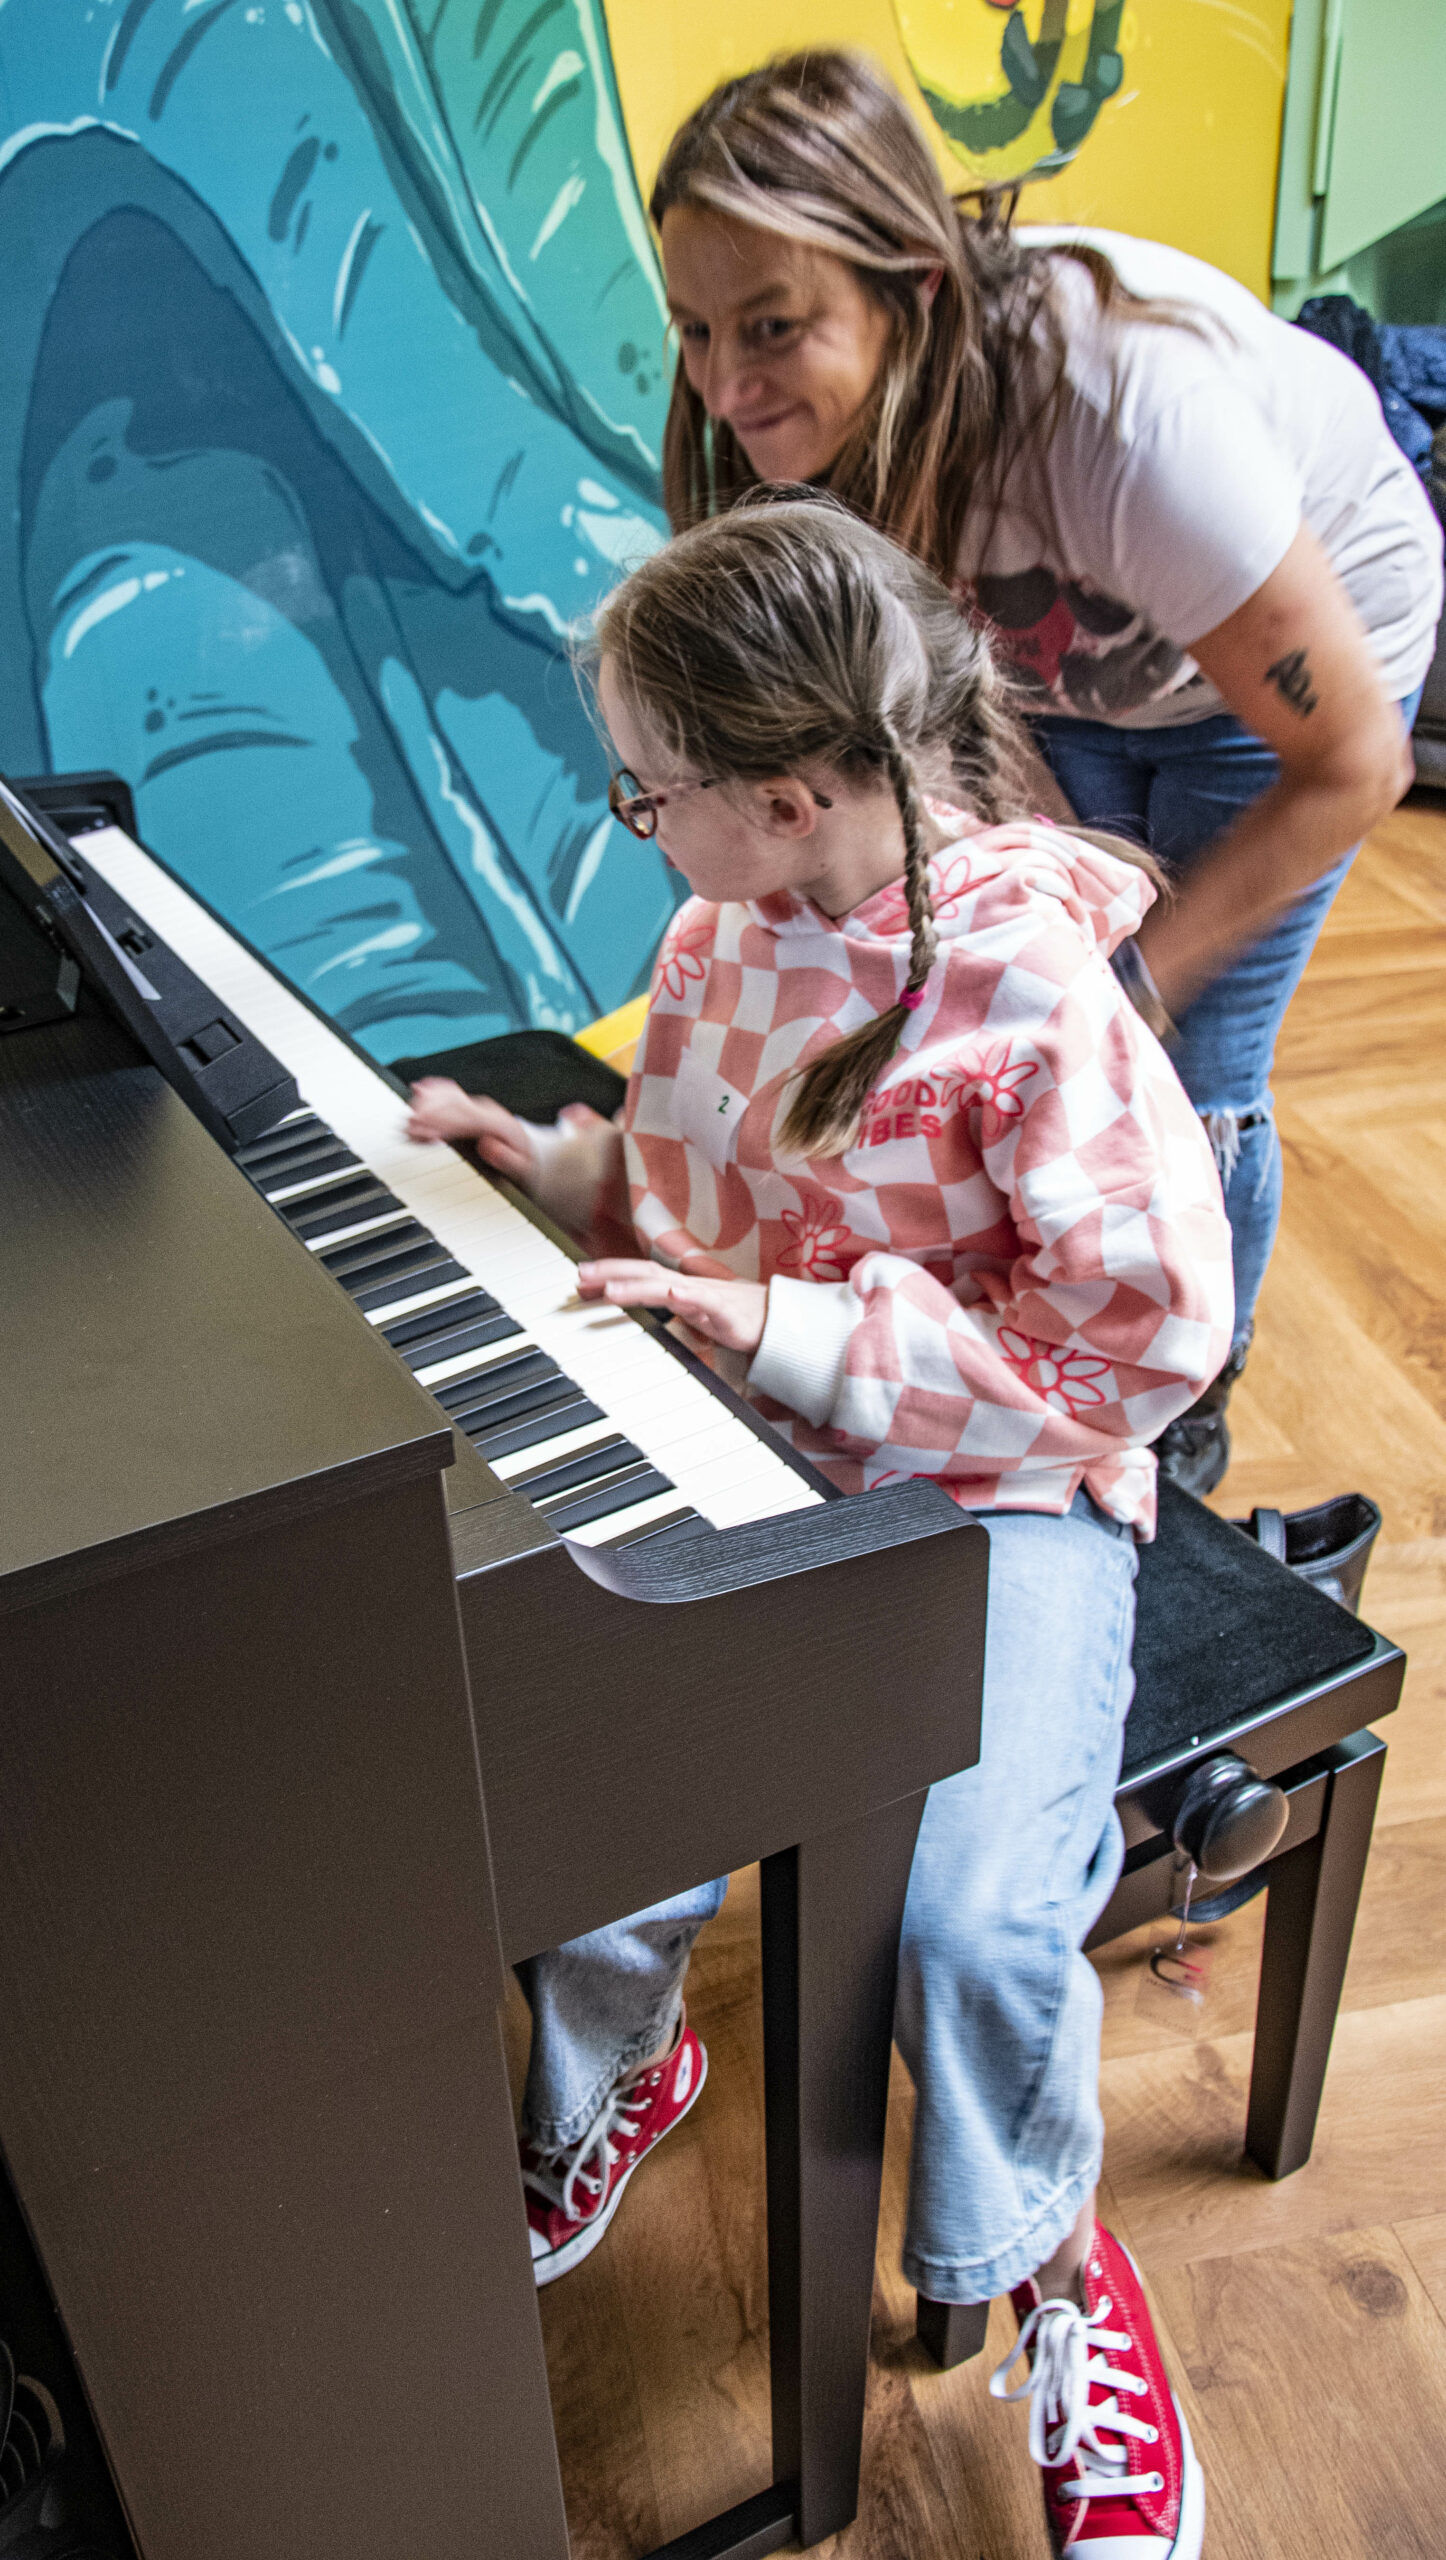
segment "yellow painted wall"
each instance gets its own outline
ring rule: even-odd
[[[1291,0],[1131,0],[1120,30],[1125,73],[1120,93],[1103,107],[1076,160],[1059,176],[1029,186],[1021,208],[1024,220],[1091,222],[1169,241],[1226,269],[1265,298],[1267,293]],[[931,122],[911,75],[892,0],[656,0],[606,0],[615,64],[636,165],[645,192],[675,124],[718,79],[751,68],[771,53],[817,43],[847,44],[872,52],[896,80],[938,144],[940,165],[953,186],[967,182]],[[1004,20],[982,0],[901,0],[913,23],[959,9],[972,46],[982,25],[996,52]]]

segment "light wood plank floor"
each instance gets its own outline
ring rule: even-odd
[[[1381,827],[1342,894],[1288,1023],[1276,1079],[1289,1197],[1250,1368],[1233,1404],[1237,1452],[1220,1507],[1297,1506],[1358,1485],[1383,1503],[1386,1527],[1367,1589],[1368,1615],[1412,1656],[1403,1710],[1382,1728],[1389,1748],[1380,1818],[1312,2162],[1276,2187],[1240,2161],[1261,1906],[1209,1931],[1214,1967],[1198,2035],[1185,2040],[1139,2009],[1143,1938],[1103,1950],[1107,2218],[1142,2261],[1209,2486],[1209,2560],[1437,2560],[1446,2543],[1438,2481],[1446,2436],[1446,1717],[1446,802],[1421,800]],[[756,1875],[745,1874],[697,1950],[689,1999],[712,2060],[705,2096],[629,2194],[610,2237],[585,2267],[541,2297],[576,2560],[626,2560],[763,2484],[769,2477]],[[995,2306],[987,2357],[940,2376],[912,2344],[913,2295],[897,2273],[912,2100],[896,2065],[880,2250],[862,2512],[831,2560],[1042,2560],[1047,2548],[1021,2413],[989,2402],[984,2379],[1013,2330],[1007,2306]]]

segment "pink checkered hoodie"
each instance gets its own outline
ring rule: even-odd
[[[1041,820],[991,827],[936,807],[952,838],[930,864],[940,952],[899,1050],[869,1099],[857,1142],[841,1159],[790,1159],[776,1138],[791,1077],[841,1033],[895,1002],[907,979],[910,933],[902,882],[835,920],[792,892],[742,904],[687,903],[664,938],[624,1112],[621,1166],[611,1130],[592,1161],[619,1211],[626,1170],[628,1238],[610,1219],[593,1231],[605,1250],[641,1250],[668,1265],[768,1283],[767,1325],[745,1389],[771,1424],[850,1493],[917,1474],[936,1479],[962,1506],[1064,1513],[1082,1484],[1106,1512],[1150,1538],[1156,1513],[1153,1439],[1217,1372],[1229,1347],[1233,1308],[1229,1233],[1211,1148],[1164,1052],[1122,996],[1106,956],[1138,923],[1155,894],[1145,874]]]

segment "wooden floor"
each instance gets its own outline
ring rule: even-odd
[[[1384,1794],[1313,2160],[1275,2187],[1240,2160],[1261,1905],[1208,1932],[1214,1963],[1198,2036],[1188,2041],[1140,2008],[1141,1942],[1126,1939],[1103,1952],[1107,2219],[1140,2258],[1209,2487],[1208,2560],[1432,2560],[1446,2549],[1440,2470],[1446,2453],[1446,1592],[1446,801],[1421,801],[1379,830],[1342,894],[1286,1028],[1276,1085],[1287,1162],[1288,1204],[1249,1370],[1232,1406],[1237,1452],[1220,1507],[1294,1506],[1359,1486],[1382,1502],[1386,1526],[1367,1589],[1368,1616],[1412,1657],[1402,1712],[1388,1722]],[[769,2478],[755,1875],[748,1874],[698,1945],[689,2002],[712,2059],[703,2099],[629,2193],[610,2237],[586,2266],[541,2296],[576,2560],[626,2560],[762,2485]],[[877,2283],[873,2368],[860,2521],[826,2548],[834,2560],[1003,2560],[1047,2551],[1022,2414],[989,2401],[985,2377],[1013,2331],[1007,2307],[995,2306],[987,2357],[939,2375],[912,2344],[913,2295],[897,2273],[912,2101],[896,2064]]]

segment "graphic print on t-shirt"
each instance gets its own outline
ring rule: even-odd
[[[1020,684],[1031,694],[1047,696],[1060,710],[1104,722],[1204,682],[1183,651],[1163,636],[1133,607],[1078,580],[1060,581],[1047,563],[1010,574],[981,574],[968,593]]]

